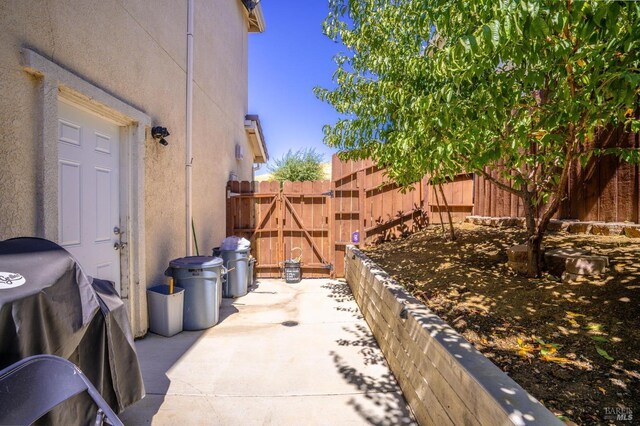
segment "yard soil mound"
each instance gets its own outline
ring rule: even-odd
[[[507,265],[506,248],[526,242],[525,230],[509,228],[493,228],[463,224],[456,227],[457,241],[450,242],[439,227],[432,226],[405,239],[388,242],[365,250],[368,255],[523,387],[563,420],[580,424],[632,424],[640,414],[640,241],[621,236],[574,235],[562,233],[548,235],[544,241],[546,249],[572,247],[587,250],[594,254],[608,256],[610,264],[607,274],[601,278],[568,284],[550,275],[533,279],[515,274]],[[615,412],[632,415],[633,421],[617,422],[608,418]]]

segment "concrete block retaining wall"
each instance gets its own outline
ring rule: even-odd
[[[452,328],[406,291],[357,248],[348,246],[345,258],[345,275],[354,296],[405,396],[418,421],[422,425],[548,425],[564,425],[552,413],[485,357]]]
[[[630,238],[640,238],[640,224],[636,224],[629,222],[597,222],[585,221],[552,219],[548,226],[548,232],[566,232],[576,234],[611,235],[624,235]],[[514,217],[496,217],[474,216],[468,216],[465,220],[465,222],[483,226],[498,227],[518,227],[525,228],[525,219]]]

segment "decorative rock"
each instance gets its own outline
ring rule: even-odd
[[[507,249],[507,254],[509,262],[522,263],[520,262],[528,263],[528,250],[526,244],[516,245],[511,247]]]
[[[528,262],[518,262],[508,261],[507,263],[510,269],[519,274],[526,274],[528,271]]]
[[[604,256],[591,255],[589,256],[581,256],[566,259],[565,268],[566,272],[572,274],[587,276],[599,275],[605,273],[609,263],[608,258]]]
[[[511,247],[507,249],[508,265],[511,269],[518,273],[524,274],[528,272],[528,248],[526,244],[519,244]],[[543,245],[540,250],[544,253],[545,249]]]
[[[490,222],[490,226],[493,227],[497,227],[501,226],[501,218],[491,218]]]
[[[630,238],[640,238],[640,226],[627,226],[625,227],[624,228],[624,235],[625,235]]]
[[[584,250],[572,248],[560,248],[556,249],[550,250],[544,254],[545,263],[550,274],[559,277],[561,277],[566,268],[567,259],[571,258],[575,258],[588,255],[589,253]]]
[[[568,232],[574,234],[584,234],[589,233],[590,227],[591,229],[592,224],[587,222],[577,222],[575,223],[571,223],[568,228]]]
[[[524,274],[528,272],[528,252],[526,244],[519,244],[521,245],[516,245],[507,249],[508,262],[508,266],[515,272],[520,274]]]

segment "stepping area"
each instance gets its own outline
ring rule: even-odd
[[[246,296],[233,300],[224,298],[220,314],[220,321],[215,327],[201,331],[185,331],[170,338],[149,334],[136,344],[148,396],[119,415],[126,425],[156,424],[280,425],[373,424],[406,425],[415,424],[401,391],[356,304],[346,283],[328,280],[304,280],[298,284],[287,284],[280,280],[261,279]]]

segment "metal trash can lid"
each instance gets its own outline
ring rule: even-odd
[[[175,259],[170,262],[170,267],[179,269],[208,268],[212,268],[219,267],[223,265],[223,261],[220,257],[206,256],[189,256],[181,258]]]

